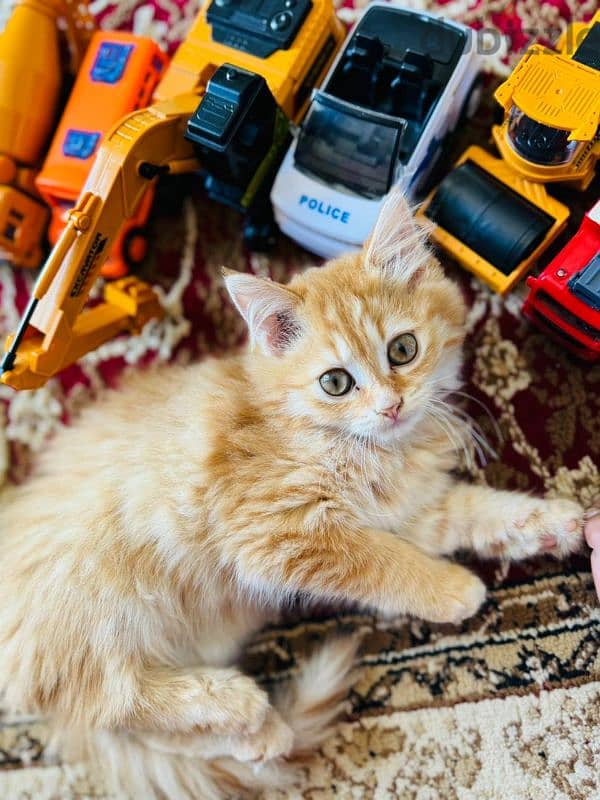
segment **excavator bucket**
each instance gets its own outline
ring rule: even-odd
[[[49,354],[44,345],[45,335],[31,327],[20,343],[13,366],[0,375],[0,382],[8,384],[17,389],[40,389],[57,370],[57,366],[62,369],[77,361],[80,357],[123,332],[138,333],[149,320],[165,316],[155,293],[149,285],[133,276],[106,284],[104,291],[104,302],[86,310],[77,317],[70,345],[59,366],[53,354]],[[7,338],[6,346],[9,351],[14,337]]]
[[[152,319],[160,319],[164,316],[164,312],[155,293],[149,285],[134,277],[130,276],[107,284],[104,289],[104,299],[107,305],[111,308],[120,310],[122,314],[128,318],[129,330],[134,333],[139,333],[146,323]]]

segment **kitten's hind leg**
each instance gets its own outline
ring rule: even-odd
[[[283,719],[277,710],[271,707],[268,712],[262,725],[258,730],[251,733],[237,734],[216,733],[199,731],[192,734],[173,735],[162,732],[151,735],[144,735],[144,739],[154,748],[164,752],[175,753],[191,757],[201,757],[206,759],[230,757],[243,762],[261,762],[288,755],[292,750],[294,743],[294,733],[290,727]]]
[[[135,713],[130,722],[131,727],[185,732],[204,731],[218,735],[250,735],[261,729],[271,708],[268,696],[255,681],[234,669],[200,667],[187,671],[164,668],[146,669],[138,680],[139,696],[135,703]]]
[[[446,554],[461,549],[469,549],[485,557],[520,560],[542,553],[563,557],[580,549],[583,543],[584,510],[578,503],[564,498],[548,499],[532,497],[523,493],[496,490],[491,488],[458,483],[451,489],[442,505],[428,516],[423,530],[424,544],[430,551]]]

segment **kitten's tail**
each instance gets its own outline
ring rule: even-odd
[[[109,731],[94,732],[77,738],[77,750],[59,745],[68,759],[85,757],[95,764],[99,775],[92,779],[94,783],[111,781],[110,789],[120,798],[138,800],[219,800],[255,797],[262,791],[271,788],[284,788],[294,782],[300,764],[329,735],[353,681],[351,673],[359,641],[358,637],[333,638],[306,661],[293,681],[273,698],[273,705],[294,732],[292,753],[284,759],[275,759],[259,766],[226,758],[203,760],[199,752],[179,751],[173,746],[159,747],[141,734],[135,736]]]
[[[361,636],[352,636],[333,638],[314,653],[302,666],[297,677],[274,698],[274,705],[294,732],[294,753],[310,752],[319,746],[324,739],[330,734],[332,725],[339,716],[342,705],[355,679],[352,670]]]
[[[271,788],[285,788],[299,778],[298,769],[331,733],[335,721],[339,718],[349,691],[356,677],[352,672],[361,636],[334,637],[317,650],[302,666],[297,676],[273,697],[273,705],[294,732],[294,740],[291,753],[285,760],[277,759],[255,769],[251,765],[229,759],[212,762],[212,769],[218,771],[221,793],[215,797],[255,797],[259,791]]]

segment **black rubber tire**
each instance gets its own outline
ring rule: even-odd
[[[267,253],[272,251],[275,245],[277,238],[277,227],[275,223],[271,221],[246,220],[244,224],[243,231],[243,238],[244,244],[250,251]]]

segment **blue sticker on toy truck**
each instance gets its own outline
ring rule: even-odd
[[[129,57],[134,48],[132,44],[127,45],[114,42],[103,42],[99,49],[90,74],[93,81],[114,84],[118,82],[122,77],[125,71]]]
[[[68,130],[64,140],[62,149],[65,156],[72,157],[84,160],[88,158],[93,154],[101,136],[100,132],[89,132],[72,129]]]

